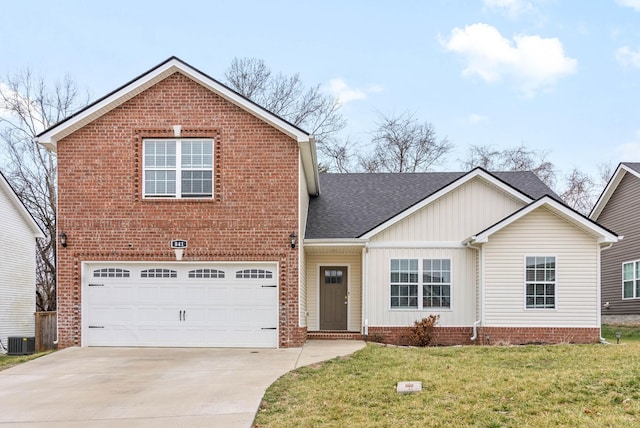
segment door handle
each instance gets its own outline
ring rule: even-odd
[[[186,310],[183,310],[183,321],[186,321]]]

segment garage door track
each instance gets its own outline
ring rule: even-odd
[[[364,346],[364,342],[346,341],[310,341],[302,348],[277,349],[147,348],[69,348],[0,372],[0,425],[22,427],[110,427],[117,426],[154,427],[250,427],[266,387],[283,374],[297,367],[352,353]]]

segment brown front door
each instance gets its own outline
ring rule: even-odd
[[[347,307],[348,309],[347,267],[321,267],[320,272],[320,330],[347,330]]]

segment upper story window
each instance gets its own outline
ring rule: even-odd
[[[209,139],[146,139],[143,144],[144,156],[143,164],[144,174],[144,184],[143,191],[144,197],[151,198],[163,197],[168,198],[213,198],[213,141]]]
[[[553,256],[527,256],[525,261],[526,275],[525,283],[526,305],[526,309],[551,309],[555,308],[556,274],[556,258]]]
[[[622,277],[623,285],[623,298],[626,299],[636,298],[640,298],[640,261],[629,262],[623,263],[623,279]]]

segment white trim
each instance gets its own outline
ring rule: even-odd
[[[548,207],[564,217],[564,218],[589,230],[599,236],[598,243],[614,243],[619,241],[620,237],[612,233],[560,203],[548,196],[544,196],[514,214],[509,216],[482,232],[467,239],[463,242],[485,243],[489,241],[489,237],[500,230],[541,207]]]
[[[462,249],[467,247],[462,242],[458,241],[384,241],[380,242],[370,242],[368,245],[369,248],[382,249],[453,249]]]
[[[19,198],[7,180],[1,172],[0,175],[0,190],[3,190],[10,202],[14,207],[17,212],[31,230],[35,238],[43,238],[45,237],[44,233],[26,207]]]
[[[392,313],[401,312],[436,312],[440,313],[447,312],[453,312],[454,276],[453,257],[406,257],[392,257],[387,260],[389,268],[387,282],[387,310]],[[400,307],[396,308],[391,306],[391,283],[390,279],[391,269],[391,259],[402,260],[408,260],[417,259],[418,263],[418,294],[417,298],[418,308],[404,307]],[[423,307],[424,295],[423,288],[425,284],[424,279],[424,260],[448,260],[450,265],[450,280],[448,284],[450,293],[449,298],[450,303],[448,307]],[[413,283],[407,283],[409,286]]]
[[[464,175],[448,185],[409,208],[371,230],[360,237],[363,239],[369,239],[377,234],[390,227],[428,205],[439,198],[477,177],[484,179],[507,193],[526,203],[532,202],[532,199],[496,178],[496,177],[479,168],[477,168]]]
[[[640,263],[640,259],[634,260],[626,261],[621,263],[621,300],[626,301],[640,300],[640,295],[636,296],[636,281],[640,279],[636,277],[636,263]],[[633,263],[633,295],[636,297],[624,297],[624,265]]]
[[[367,242],[367,240],[356,238],[330,238],[326,239],[304,239],[303,244],[306,247],[326,247],[343,246],[364,247]]]
[[[621,163],[618,167],[607,185],[600,196],[594,207],[589,215],[589,219],[596,220],[604,209],[610,199],[627,172],[628,172],[640,178],[640,173]]]

